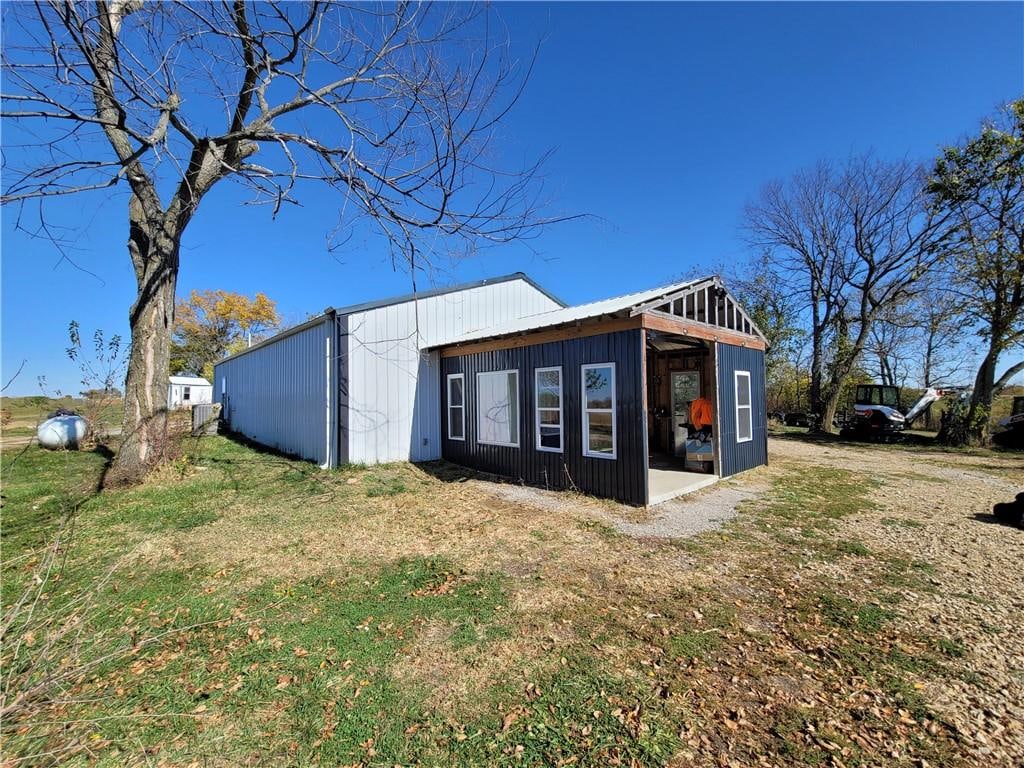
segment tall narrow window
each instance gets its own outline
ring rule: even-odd
[[[582,365],[583,417],[583,452],[585,456],[616,459],[616,418],[615,367],[614,363]]]
[[[535,373],[536,407],[536,446],[539,451],[563,452],[562,367],[537,368]]]
[[[477,373],[477,443],[519,447],[519,437],[518,371],[514,370],[481,373]]]
[[[447,376],[448,432],[448,438],[454,440],[465,440],[465,427],[464,374],[452,374]]]
[[[751,380],[749,371],[735,371],[736,408],[736,441],[740,443],[752,440],[752,413]]]
[[[190,401],[190,386],[183,386],[183,393],[182,397],[183,401]]]

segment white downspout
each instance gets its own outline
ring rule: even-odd
[[[326,469],[331,467],[331,450],[332,446],[331,433],[331,366],[332,361],[331,356],[331,333],[329,332],[325,339],[326,396],[326,404],[325,411],[326,415],[325,428],[326,433],[325,444],[326,448],[325,453],[325,463],[321,465],[321,468]]]

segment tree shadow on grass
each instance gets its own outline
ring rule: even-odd
[[[498,486],[511,486],[563,493],[573,492],[596,499],[600,498],[580,491],[566,477],[562,484],[538,482],[532,482],[522,478],[497,474],[460,465],[444,459],[415,464],[418,469],[444,483],[465,483],[471,481],[479,481]],[[602,499],[610,503],[626,503],[608,499]]]
[[[103,459],[94,477],[82,484],[75,480],[74,473],[69,473],[57,482],[58,486],[42,498],[16,511],[7,507],[9,501],[6,486],[0,496],[4,509],[2,531],[4,546],[18,549],[40,546],[46,542],[54,526],[69,524],[81,508],[92,499],[101,494],[103,479],[112,463],[115,454],[108,446],[100,444],[88,450],[79,450],[74,452],[95,454]],[[45,450],[30,443],[9,462],[4,462],[2,470],[6,477],[29,449]]]
[[[334,479],[331,472],[323,469],[313,462],[292,454],[255,442],[242,434],[221,428],[218,434],[256,456],[203,456],[199,454],[200,438],[195,438],[197,447],[196,451],[203,463],[222,472],[235,492],[239,492],[252,483],[246,482],[245,473],[269,468],[275,471],[262,485],[266,488],[296,489],[295,498],[309,495],[302,490],[303,484],[312,483],[320,494],[330,496],[334,495]]]

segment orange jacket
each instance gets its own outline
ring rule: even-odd
[[[712,407],[710,401],[702,397],[691,402],[690,409],[690,420],[695,428],[701,429],[712,424]]]

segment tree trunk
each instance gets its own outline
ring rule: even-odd
[[[150,470],[167,458],[169,445],[167,430],[167,393],[176,283],[178,268],[180,229],[173,223],[166,223],[169,217],[156,221],[145,221],[132,210],[129,249],[136,272],[138,296],[130,311],[131,346],[124,392],[123,442],[105,479],[105,485],[125,485],[139,483]]]
[[[829,388],[822,402],[822,410],[820,424],[820,431],[824,433],[831,433],[833,423],[841,395],[842,387],[838,385]]]
[[[823,331],[820,316],[820,311],[816,299],[812,299],[812,348],[810,377],[808,393],[809,408],[811,412],[811,431],[822,431],[822,422],[820,418],[822,411],[823,340]]]
[[[967,435],[970,442],[979,445],[988,443],[989,419],[995,388],[996,366],[1001,349],[991,342],[977,373],[967,415]]]

